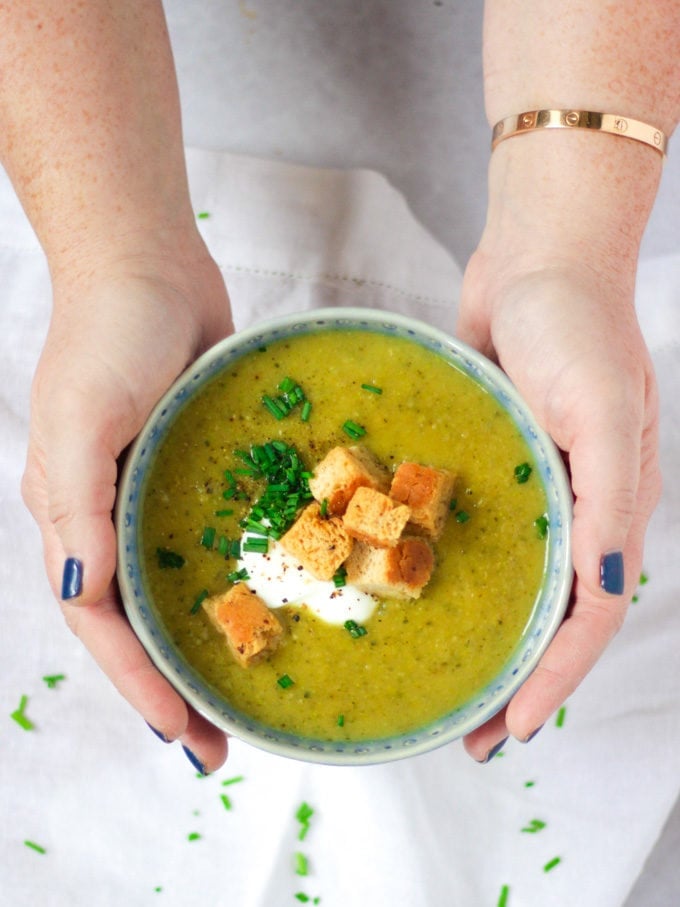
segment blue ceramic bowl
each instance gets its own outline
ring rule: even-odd
[[[426,752],[467,734],[498,712],[531,674],[561,622],[566,608],[573,579],[570,549],[572,496],[562,459],[550,438],[539,428],[525,403],[500,369],[470,347],[432,327],[400,315],[358,308],[333,308],[276,318],[229,337],[205,353],[179,378],[155,408],[129,453],[119,487],[116,517],[118,537],[118,577],[124,606],[130,623],[158,669],[199,713],[227,732],[272,753],[318,763],[355,765],[386,762]],[[173,644],[149,597],[142,568],[139,517],[147,472],[155,451],[179,412],[211,378],[248,352],[285,337],[335,329],[359,329],[408,339],[437,352],[492,395],[511,416],[530,449],[547,494],[549,526],[547,560],[544,581],[526,629],[505,667],[469,702],[414,733],[356,743],[323,741],[296,736],[267,727],[234,709],[226,699],[202,679]]]

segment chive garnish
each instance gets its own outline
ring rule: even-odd
[[[295,852],[294,856],[295,864],[295,873],[300,876],[307,876],[309,872],[309,864],[308,859],[302,852]]]
[[[509,892],[510,890],[508,885],[503,885],[500,891],[499,898],[497,903],[497,907],[507,907],[508,903]]]
[[[566,706],[562,706],[558,711],[556,716],[555,725],[560,728],[564,725],[564,722],[566,714]]]
[[[310,821],[314,811],[312,807],[307,802],[303,801],[296,812],[295,817],[300,825],[298,833],[298,840],[304,840],[310,828]]]
[[[382,395],[382,388],[378,387],[378,386],[366,383],[361,384],[361,388],[371,393],[378,395]]]
[[[561,862],[561,857],[555,857],[548,862],[543,866],[543,871],[547,873],[555,867]]]
[[[466,511],[461,510],[456,513],[455,518],[458,523],[463,523],[467,522],[470,518],[470,514]]]
[[[268,552],[269,544],[269,540],[267,537],[255,536],[250,536],[243,541],[241,548],[242,552],[265,554]]]
[[[514,470],[514,475],[518,484],[523,484],[527,482],[533,470],[531,466],[526,461],[516,466]]]
[[[200,833],[196,832],[192,832],[187,835],[187,840],[190,841],[195,841],[201,839],[201,837]]]
[[[454,511],[456,510],[457,504],[457,498],[452,498],[449,505],[449,510],[453,512]]]
[[[210,217],[210,213],[206,211],[202,211],[197,213],[196,217],[199,219],[207,219]]]
[[[303,903],[307,903],[311,900],[309,896],[303,892],[297,892],[294,896],[299,902]]]
[[[536,530],[537,537],[542,540],[546,538],[548,533],[549,525],[549,521],[547,516],[543,515],[534,520],[534,526]]]
[[[293,685],[294,681],[290,677],[288,674],[284,674],[277,679],[277,683],[282,689],[286,689]]]
[[[306,423],[309,420],[312,406],[310,401],[306,400],[303,404],[301,412],[301,420]]]
[[[47,675],[42,677],[42,679],[46,684],[48,688],[52,689],[56,688],[57,684],[62,681],[66,679],[66,675],[62,674],[56,674],[54,675]]]
[[[328,499],[324,498],[321,502],[320,507],[320,517],[325,518],[328,514]]]
[[[243,774],[238,776],[236,776],[223,780],[221,783],[223,787],[229,786],[233,784],[243,782],[244,778]]]
[[[337,726],[340,727],[344,727],[345,721],[345,717],[343,714],[339,714],[337,718]]]
[[[46,854],[46,849],[37,843],[30,840],[25,840],[24,843],[25,846],[41,854]]]
[[[341,565],[336,572],[333,577],[333,581],[335,588],[343,588],[346,584],[347,571],[343,564]]]
[[[344,627],[349,633],[353,638],[359,638],[363,636],[367,635],[367,631],[365,627],[359,624],[355,621],[350,619],[344,622]]]
[[[546,823],[542,820],[538,819],[532,819],[528,824],[520,830],[525,833],[536,833],[540,831],[546,827]]]
[[[33,730],[35,726],[33,722],[26,716],[25,711],[28,701],[28,696],[22,694],[18,708],[9,716],[21,727],[27,731]]]
[[[190,609],[190,614],[195,615],[200,609],[202,604],[208,596],[208,591],[204,588],[197,596],[192,605]]]
[[[366,434],[366,429],[362,426],[353,420],[349,419],[343,423],[342,429],[348,436],[354,440],[357,440]]]
[[[232,803],[230,798],[225,794],[220,794],[220,798],[223,805],[226,810],[232,810]]]
[[[233,515],[234,512],[233,509],[221,509],[214,512],[215,517],[227,517]]]
[[[246,568],[242,568],[235,571],[230,572],[226,577],[228,582],[236,583],[240,581],[246,581],[250,578],[248,572]]]
[[[158,547],[156,551],[159,566],[162,570],[168,568],[177,569],[181,568],[185,563],[185,559],[179,554],[169,549]]]
[[[202,532],[200,543],[202,546],[208,549],[212,549],[214,543],[216,532],[215,527],[205,526]]]

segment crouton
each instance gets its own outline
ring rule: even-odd
[[[227,592],[206,599],[202,606],[215,628],[225,635],[232,653],[241,666],[248,667],[262,660],[276,648],[283,636],[283,628],[275,615],[257,595],[249,589],[245,583],[239,582]]]
[[[395,472],[390,489],[390,496],[395,500],[407,505],[412,510],[408,530],[420,534],[424,534],[436,540],[443,530],[452,496],[455,477],[447,470],[406,462],[400,465]]]
[[[335,516],[325,517],[321,515],[320,505],[315,501],[306,507],[293,525],[281,538],[280,543],[285,550],[299,561],[312,575],[321,580],[330,580],[349,555],[354,543],[339,517]]]
[[[357,542],[345,565],[348,583],[366,592],[390,598],[417,599],[430,578],[434,567],[434,556],[431,546],[425,539],[407,536],[402,538],[393,548],[380,548]]]
[[[397,543],[410,517],[411,512],[408,506],[394,501],[388,496],[374,489],[363,486],[357,489],[349,503],[343,519],[344,526],[353,537],[377,547],[392,547]]]
[[[314,469],[314,475],[309,481],[309,487],[315,499],[320,502],[326,499],[329,513],[333,515],[343,515],[356,489],[363,486],[386,492],[389,486],[389,472],[373,456],[366,448],[357,445],[349,447],[338,446],[330,450],[324,458]]]

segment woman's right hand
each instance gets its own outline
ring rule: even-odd
[[[151,409],[181,371],[206,348],[233,330],[228,296],[219,270],[195,232],[159,247],[140,236],[139,254],[119,260],[79,262],[79,267],[53,274],[54,308],[47,338],[33,382],[28,454],[22,489],[24,498],[41,531],[48,577],[68,624],[129,703],[167,741],[179,739],[205,772],[215,770],[226,758],[226,737],[190,708],[152,664],[123,614],[115,580],[116,540],[112,518],[120,456],[140,430]]]

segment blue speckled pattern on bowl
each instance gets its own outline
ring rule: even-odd
[[[154,410],[128,456],[119,487],[116,514],[118,537],[118,577],[123,601],[130,623],[158,668],[193,707],[218,726],[244,740],[279,755],[328,764],[369,764],[395,760],[427,751],[461,737],[486,721],[504,706],[536,666],[563,617],[572,583],[570,540],[572,497],[562,460],[552,441],[540,428],[506,376],[497,367],[470,347],[423,323],[399,315],[366,309],[334,308],[287,316],[256,326],[231,337],[209,350],[178,379]],[[197,674],[171,642],[148,597],[140,564],[139,507],[147,468],[158,445],[182,407],[212,377],[244,354],[288,336],[337,329],[360,329],[413,340],[444,357],[493,395],[511,416],[531,450],[547,494],[549,527],[545,580],[520,643],[500,674],[470,702],[415,733],[353,744],[301,738],[263,726],[235,709]]]

